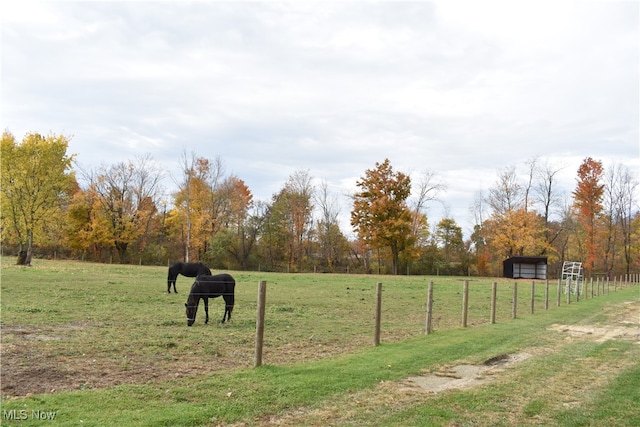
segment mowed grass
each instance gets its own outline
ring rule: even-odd
[[[210,300],[210,325],[204,325],[204,308],[201,302],[195,326],[187,329],[184,305],[193,279],[178,276],[178,295],[166,293],[166,267],[108,265],[76,262],[35,260],[32,268],[13,266],[14,258],[4,258],[2,273],[2,321],[4,325],[38,329],[41,335],[64,336],[62,340],[44,340],[47,346],[70,357],[77,355],[117,358],[128,357],[130,363],[137,356],[147,359],[181,358],[187,354],[204,357],[232,355],[238,366],[250,366],[253,362],[258,282],[267,280],[267,295],[264,362],[268,364],[286,363],[300,357],[308,359],[350,351],[373,343],[376,283],[383,283],[382,342],[392,342],[424,333],[428,281],[434,281],[433,328],[437,331],[460,327],[461,321],[463,278],[310,274],[290,274],[232,272],[236,280],[236,304],[231,325],[219,325],[224,310],[222,299]],[[472,279],[470,285],[468,325],[475,325],[489,322],[491,279]],[[512,281],[500,279],[497,322],[511,320]],[[527,316],[530,309],[530,282],[520,282],[518,316]],[[538,283],[536,299],[541,311],[543,306],[544,286]]]
[[[497,325],[488,325],[492,279],[470,278],[468,328],[460,328],[463,278],[409,277],[231,272],[237,280],[235,309],[232,323],[221,326],[222,300],[210,300],[210,325],[204,325],[204,311],[201,305],[195,326],[187,328],[184,305],[192,279],[178,277],[178,294],[166,295],[166,268],[36,260],[30,269],[13,266],[15,259],[4,258],[2,273],[2,380],[17,366],[26,375],[30,366],[56,369],[68,377],[57,390],[16,398],[3,392],[3,425],[22,424],[11,419],[11,410],[28,412],[28,425],[38,424],[31,411],[55,412],[57,425],[218,425],[229,423],[260,425],[290,419],[292,425],[509,425],[519,424],[600,425],[592,420],[623,426],[639,419],[631,404],[639,396],[638,345],[625,342],[579,343],[523,363],[520,370],[491,387],[402,400],[389,396],[376,397],[380,384],[395,381],[432,367],[460,360],[478,363],[491,357],[528,348],[550,348],[565,338],[545,330],[551,324],[606,320],[604,307],[640,297],[637,287],[570,305],[555,306],[555,284],[551,288],[550,310],[544,310],[544,285],[536,285],[536,314],[530,315],[530,280],[519,283],[518,320],[511,320],[512,280],[499,280]],[[259,280],[267,280],[267,303],[263,367],[253,370],[257,289]],[[376,282],[383,282],[382,346],[373,348]],[[424,336],[427,282],[434,281],[434,335]],[[568,392],[575,394],[575,403],[565,407],[557,402]],[[45,387],[48,378],[42,370],[41,374]]]

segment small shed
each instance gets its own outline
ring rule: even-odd
[[[547,257],[527,257],[521,256],[519,257],[513,257],[509,258],[503,262],[503,277],[518,279],[539,279],[543,280],[547,279]]]

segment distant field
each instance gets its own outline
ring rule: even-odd
[[[236,303],[231,324],[220,325],[224,303],[219,299],[210,301],[210,325],[204,325],[204,310],[201,304],[195,325],[187,328],[184,306],[192,279],[179,276],[177,285],[179,294],[166,294],[166,268],[36,260],[31,268],[16,267],[14,258],[2,258],[2,398],[50,393],[97,391],[119,385],[162,387],[166,381],[184,381],[201,376],[239,374],[253,365],[254,353],[257,291],[259,281],[267,280],[267,301],[263,369],[248,372],[268,372],[276,366],[294,366],[301,363],[329,363],[336,358],[350,357],[373,350],[375,291],[377,281],[383,283],[382,346],[400,345],[407,340],[423,340],[428,281],[434,281],[434,339],[441,340],[445,330],[453,335],[488,329],[491,283],[498,281],[497,327],[515,324],[511,317],[512,279],[470,278],[258,273],[254,272],[230,272],[236,278]],[[561,307],[555,307],[556,284],[552,282],[550,309],[544,311],[544,282],[537,283],[535,296],[536,314],[530,315],[530,281],[519,281],[518,319],[552,316],[562,317],[563,310],[569,315],[580,305],[601,304],[604,298],[567,306],[563,298]],[[460,331],[463,280],[470,280],[468,328]],[[198,417],[184,425],[204,425]],[[633,295],[633,289],[622,292]],[[184,402],[193,402],[186,396]]]

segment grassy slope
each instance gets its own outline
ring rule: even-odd
[[[620,341],[567,343],[561,334],[549,332],[546,328],[553,323],[570,324],[604,319],[603,312],[613,304],[640,297],[636,287],[621,292],[498,324],[451,330],[428,336],[419,335],[339,356],[312,361],[251,369],[238,368],[194,377],[149,382],[142,385],[124,385],[103,389],[35,395],[27,398],[4,399],[2,410],[40,410],[57,412],[56,424],[65,425],[118,425],[178,425],[191,426],[238,422],[259,425],[276,416],[281,424],[290,419],[291,425],[331,424],[336,425],[505,425],[521,424],[594,425],[638,425],[638,415],[632,403],[637,400],[640,382],[638,345]],[[97,291],[94,310],[65,309],[69,293],[60,304],[25,306],[7,283],[7,276],[17,284],[14,274],[34,274],[30,271],[3,271],[3,325],[15,323],[26,316],[31,323],[95,321],[108,330],[106,339],[94,339],[94,345],[108,347],[107,341],[117,338],[108,326],[111,321],[126,335],[143,340],[145,331],[136,327],[122,331],[120,315],[149,319],[138,309],[129,311],[131,305],[148,304],[137,294],[124,287],[117,293]],[[512,369],[491,385],[464,391],[453,391],[437,395],[388,396],[380,383],[387,384],[435,366],[462,360],[475,364],[499,354],[519,352],[525,349],[548,350]],[[324,323],[313,305],[296,304],[291,298],[280,301],[275,295],[272,307],[275,326],[287,330],[284,336],[310,333],[285,322],[294,314],[313,323]],[[146,281],[160,271],[111,266],[108,282],[117,288],[121,281]],[[115,316],[97,302],[101,297],[126,303],[117,305],[126,313]],[[184,352],[188,344],[165,330],[152,339],[175,341],[175,350]],[[151,305],[157,299],[158,307],[177,304],[151,292]],[[363,289],[371,287],[371,277],[362,283],[350,282],[347,287]],[[171,328],[179,328],[172,320],[155,320]],[[562,405],[562,396],[571,395],[571,406]],[[241,336],[248,327],[241,326],[233,332]],[[89,276],[97,271],[90,271],[79,278],[81,284]],[[287,279],[273,277],[272,284]],[[49,281],[55,273],[49,272],[44,275]],[[281,319],[275,315],[281,312],[289,315]],[[355,336],[363,332],[357,329],[351,333]],[[249,323],[240,316],[239,324]],[[4,418],[2,425],[13,425]],[[93,280],[103,280],[98,273]],[[38,425],[31,418],[28,425]],[[187,288],[183,280],[180,290]]]

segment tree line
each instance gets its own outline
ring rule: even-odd
[[[416,183],[408,174],[395,170],[387,158],[365,171],[356,183],[357,191],[351,195],[350,225],[355,236],[349,239],[339,224],[338,198],[331,194],[325,181],[316,186],[308,170],[295,171],[269,201],[256,200],[242,178],[226,172],[222,158],[212,159],[185,152],[180,156],[180,176],[173,178],[176,190],[166,200],[162,171],[149,155],[88,170],[74,169],[75,155],[67,153],[69,138],[64,135],[29,133],[20,142],[7,130],[2,135],[0,227],[3,253],[18,254],[18,264],[29,265],[33,256],[78,258],[91,261],[164,265],[177,260],[202,261],[217,269],[280,271],[356,272],[390,274],[501,275],[503,259],[513,256],[547,256],[551,273],[558,271],[564,260],[583,261],[587,273],[622,274],[638,268],[640,216],[635,196],[638,182],[627,167],[615,164],[606,169],[601,161],[586,158],[576,172],[576,188],[569,197],[559,192],[557,178],[561,169],[536,158],[525,162],[526,174],[519,176],[514,165],[498,172],[496,181],[486,193],[478,192],[470,208],[476,226],[467,240],[455,219],[448,216],[430,226],[426,207],[446,194],[446,185],[434,171],[426,171]]]

